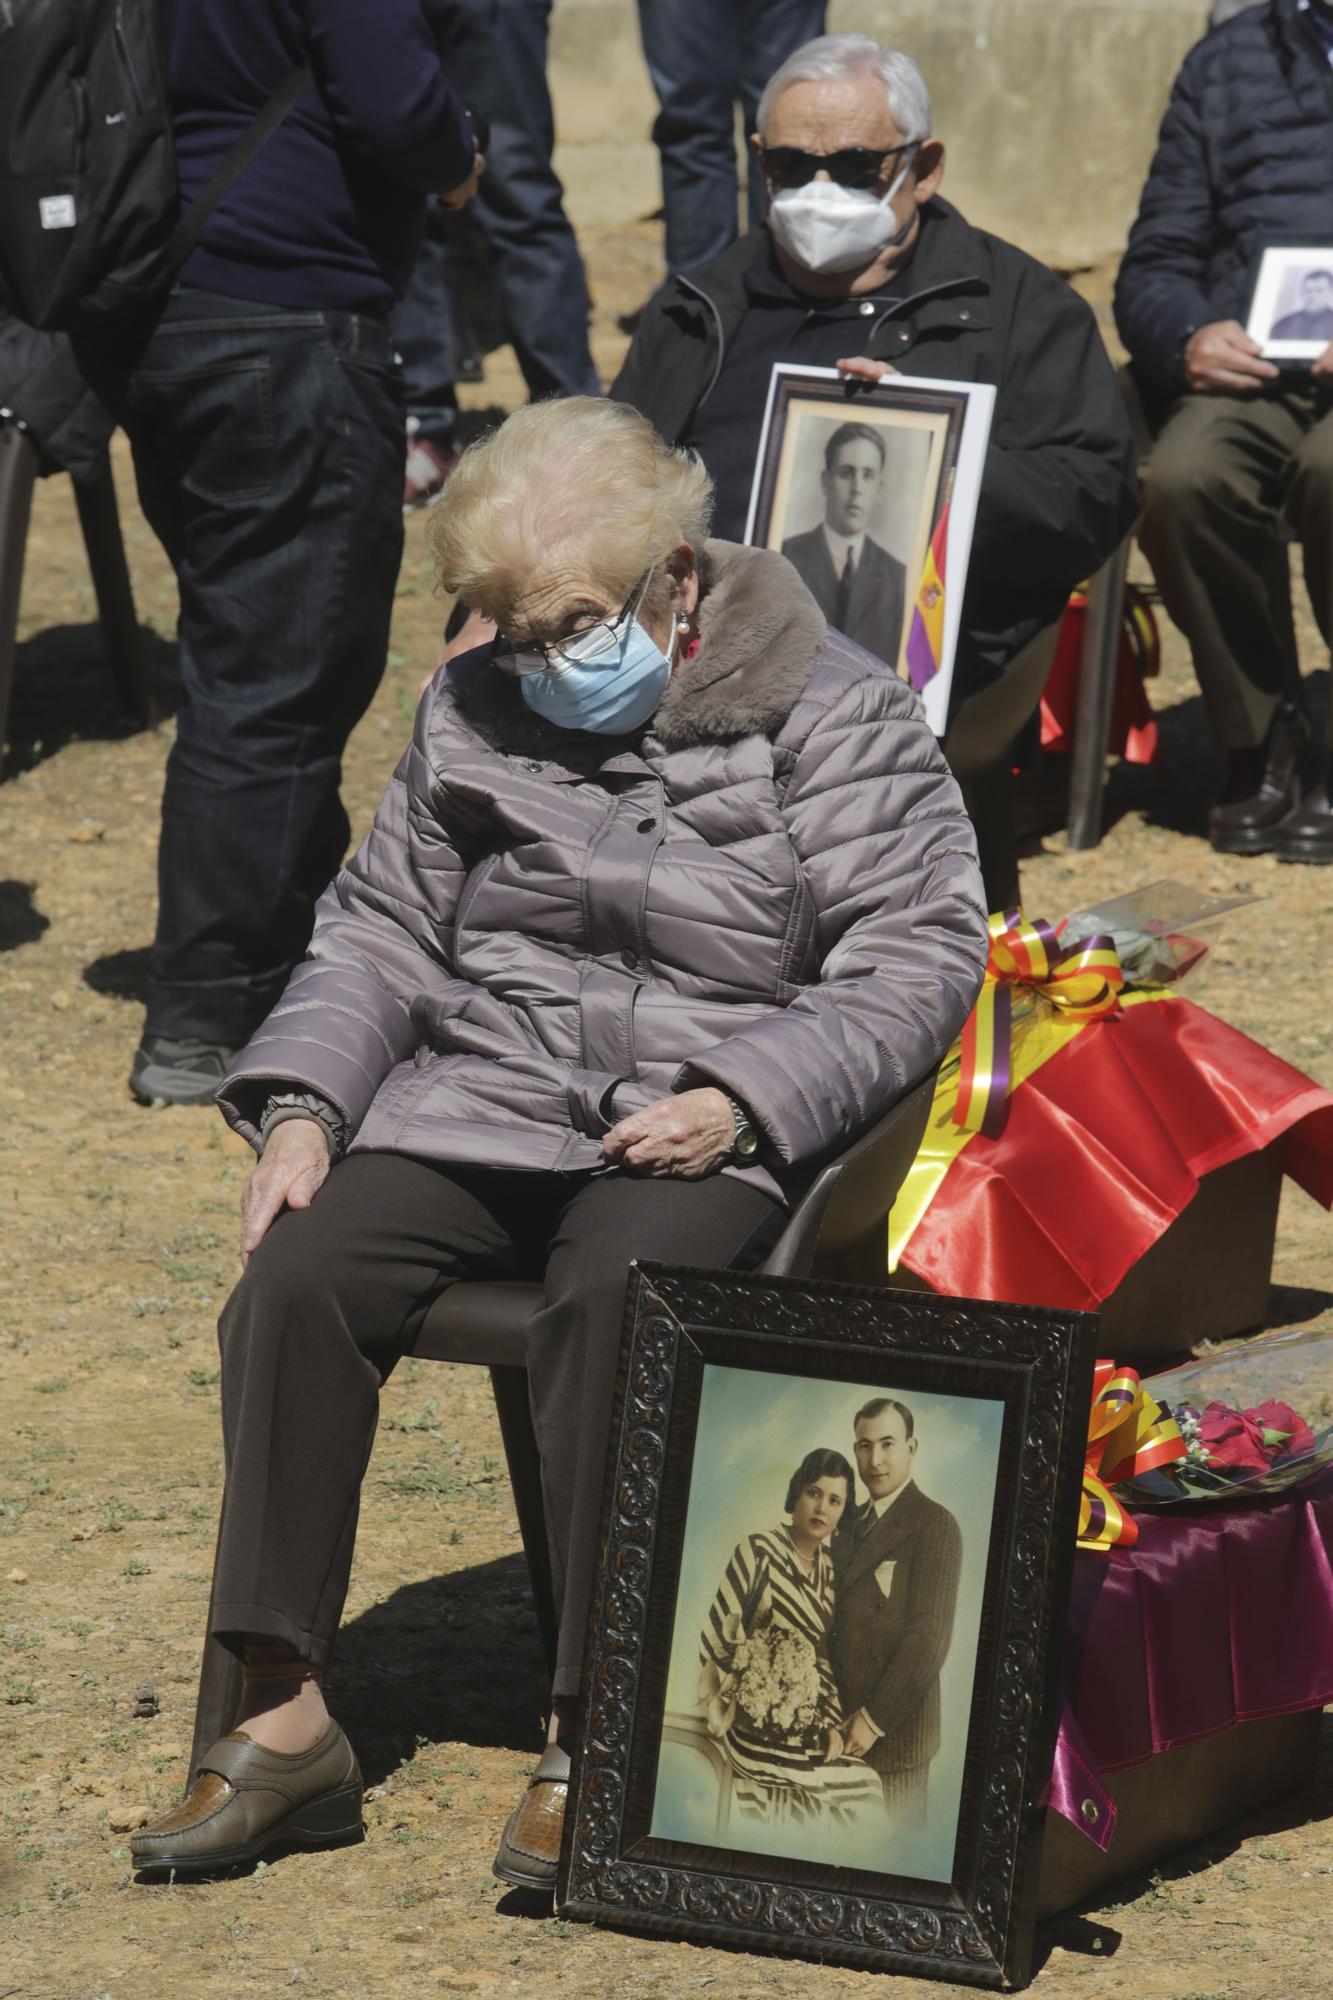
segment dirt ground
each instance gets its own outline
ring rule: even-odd
[[[0,1433],[0,1996],[15,2000],[191,2000],[197,1995],[559,1994],[861,1996],[872,1977],[619,1936],[533,1914],[490,1878],[495,1839],[530,1765],[544,1699],[539,1652],[487,1383],[482,1373],[409,1363],[387,1388],[333,1695],[372,1785],[364,1845],[327,1856],[296,1856],[220,1886],[137,1887],[128,1875],[127,1829],[171,1799],[182,1776],[219,1489],[215,1312],[237,1273],[236,1203],[249,1158],[210,1112],[143,1112],[125,1092],[152,927],[157,805],[173,710],[173,582],[136,508],[124,453],[116,461],[138,603],[152,634],[165,716],[156,732],[133,733],[115,716],[67,480],[40,488],[29,554],[10,752],[0,793],[0,1146],[0,1342],[5,1390]],[[1044,2000],[1276,2000],[1330,1990],[1333,1769],[1327,1757],[1312,1791],[1126,1885],[1115,1900],[1043,1930],[1036,1990]],[[1214,857],[1200,833],[1214,762],[1183,646],[1168,631],[1163,674],[1152,693],[1164,733],[1159,769],[1113,772],[1105,842],[1083,856],[1052,835],[1023,867],[1027,908],[1053,917],[1099,893],[1173,876],[1215,892],[1254,888],[1267,900],[1238,918],[1191,987],[1195,998],[1333,1085],[1333,1036],[1325,989],[1333,952],[1329,873]],[[349,753],[346,786],[355,825],[364,827],[405,734],[442,625],[418,518],[410,525],[387,678]],[[1333,1325],[1333,1243],[1327,1217],[1290,1184],[1283,1198],[1269,1325]],[[657,269],[656,232],[646,227],[588,235],[599,362],[609,375],[624,343],[613,316],[646,293]],[[522,391],[506,349],[467,398],[473,409],[511,408]],[[148,1682],[159,1712],[137,1717],[136,1692]]]

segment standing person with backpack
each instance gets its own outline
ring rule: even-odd
[[[404,407],[388,316],[411,271],[430,194],[459,207],[474,194],[481,165],[468,115],[443,70],[418,0],[161,0],[165,83],[183,209],[186,213],[245,135],[272,129],[207,218],[166,299],[78,340],[83,367],[130,433],[142,506],[179,576],[182,702],[164,790],[157,925],[145,1027],[130,1086],[141,1103],[209,1103],[232,1060],[274,1004],[309,941],[315,900],[342,861],[350,829],[339,795],[342,750],[382,676],[401,550]]]

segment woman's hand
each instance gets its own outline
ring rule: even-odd
[[[832,1763],[842,1758],[845,1753],[844,1739],[838,1727],[832,1725],[828,1731],[828,1738],[824,1759],[824,1763]]]
[[[262,1241],[271,1223],[285,1205],[293,1209],[306,1209],[329,1173],[331,1163],[328,1137],[319,1120],[304,1117],[285,1119],[273,1128],[260,1159],[243,1190],[241,1200],[241,1248],[243,1264]]]
[[[654,1177],[701,1178],[730,1158],[736,1130],[734,1115],[726,1095],[720,1089],[705,1087],[666,1097],[619,1121],[602,1139],[606,1159],[638,1173]]]

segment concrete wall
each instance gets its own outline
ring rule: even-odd
[[[863,31],[908,50],[921,64],[934,99],[937,132],[950,146],[945,190],[974,220],[1067,269],[1116,255],[1132,220],[1170,84],[1183,54],[1204,30],[1208,0],[830,0],[829,29]],[[634,0],[555,0],[552,28],[552,80],[559,134],[557,157],[575,220],[585,226],[623,221],[652,212],[660,201],[657,156],[648,136],[655,108],[639,45]]]

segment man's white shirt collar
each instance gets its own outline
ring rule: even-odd
[[[912,1482],[911,1476],[890,1494],[879,1499],[871,1499],[870,1504],[878,1519],[882,1518]]]
[[[824,522],[823,532],[837,574],[840,580],[846,565],[848,551],[852,554],[854,572],[860,565],[866,536],[864,531],[852,536],[841,535]]]

